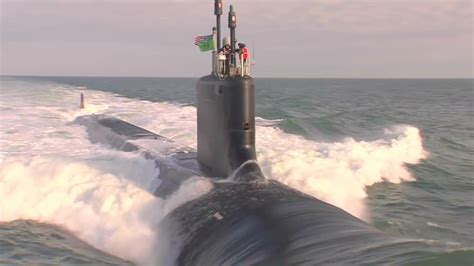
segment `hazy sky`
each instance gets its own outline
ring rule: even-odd
[[[459,77],[473,77],[473,0],[467,0],[301,0],[272,1],[264,0],[224,0],[226,14],[223,18],[223,32],[228,34],[227,21],[228,4],[233,4],[238,16],[237,39],[249,45],[255,44],[255,60],[254,77],[345,77],[349,78],[380,77],[434,78]],[[136,76],[186,76],[197,77],[210,72],[210,53],[201,53],[193,43],[194,36],[209,34],[216,20],[213,14],[213,0],[95,1],[78,0],[46,1],[9,1],[1,0],[1,74],[6,75]]]

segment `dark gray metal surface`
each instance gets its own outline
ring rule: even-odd
[[[255,91],[253,79],[247,76],[243,77],[228,78],[224,80],[218,80],[213,74],[200,79],[197,84],[197,115],[198,137],[198,159],[201,164],[206,166],[210,171],[208,175],[224,178],[228,176],[246,161],[256,161],[255,144]]]
[[[217,34],[216,32],[217,40],[217,44],[216,49],[218,52],[221,48],[221,28],[220,17],[222,14],[222,0],[215,0],[214,7],[214,13],[216,16],[216,28]]]
[[[234,10],[232,5],[230,5],[230,7],[228,15],[228,26],[230,30],[231,46],[231,52],[232,50],[231,57],[231,63],[234,67],[236,64],[235,52],[236,50],[236,35],[235,37],[236,32],[235,30],[237,26],[236,14]]]

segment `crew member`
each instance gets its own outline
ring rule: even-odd
[[[228,37],[225,37],[223,40],[223,46],[220,50],[219,53],[224,54],[226,58],[225,62],[225,66],[223,70],[224,74],[229,74],[229,72],[230,58],[232,53],[230,43],[230,41]]]
[[[243,43],[238,43],[238,47],[239,47],[238,51],[240,55],[243,55],[243,59],[244,63],[246,63],[248,58],[248,50],[245,44]]]

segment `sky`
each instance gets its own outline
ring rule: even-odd
[[[228,5],[232,3],[237,14],[237,41],[246,43],[256,61],[251,74],[256,77],[335,78],[473,78],[473,0],[467,0],[228,0],[224,0],[225,9],[222,21],[222,32],[228,35],[227,20]],[[193,43],[194,36],[210,34],[215,22],[213,11],[213,0],[133,0],[96,1],[80,0],[18,0],[12,1],[0,0],[0,36],[1,42],[0,75],[98,76],[200,77],[211,72],[211,54],[201,52]]]

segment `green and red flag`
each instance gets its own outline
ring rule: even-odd
[[[200,51],[203,52],[207,51],[214,50],[214,44],[213,35],[211,34],[212,35],[199,36],[195,37],[195,39],[194,44],[199,47]]]

